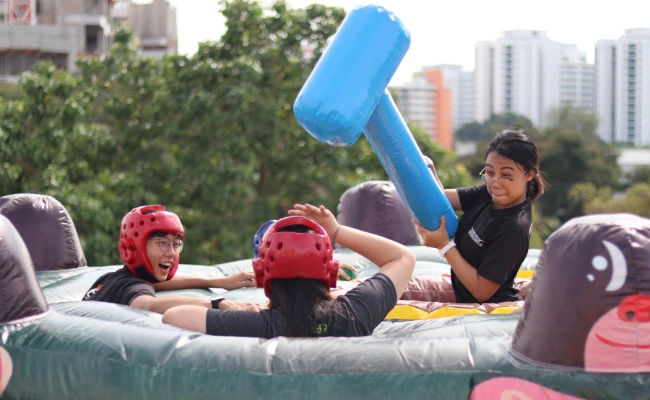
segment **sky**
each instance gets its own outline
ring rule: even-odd
[[[360,5],[372,4],[382,6],[399,18],[411,35],[411,45],[390,84],[406,83],[422,67],[440,64],[458,64],[468,71],[474,70],[474,56],[475,44],[480,41],[492,41],[502,36],[505,31],[524,29],[545,31],[548,38],[562,44],[575,44],[586,56],[588,61],[592,63],[595,43],[602,39],[617,39],[624,35],[625,30],[635,28],[650,28],[650,2],[645,0],[477,0],[376,0],[372,2],[348,0],[286,0],[290,7],[301,8],[313,3],[318,3],[345,8],[346,12]],[[177,26],[180,54],[193,55],[200,41],[217,40],[225,30],[223,17],[219,12],[219,2],[215,0],[169,0],[177,9]]]

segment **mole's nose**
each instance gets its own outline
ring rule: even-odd
[[[621,320],[625,322],[640,322],[645,323],[650,322],[650,296],[641,294],[636,294],[634,295],[628,296],[618,305],[618,315]]]

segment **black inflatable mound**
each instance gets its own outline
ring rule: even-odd
[[[26,193],[28,194],[14,194],[0,197],[0,213],[9,219],[18,231],[29,250],[36,271],[56,270],[85,267],[87,263],[73,222],[64,206],[56,199],[48,195]]]
[[[390,181],[367,181],[350,188],[343,193],[339,201],[337,219],[339,223],[388,238],[405,245],[421,245],[422,241],[412,221],[413,217],[394,186]]]
[[[28,250],[18,232],[5,216],[0,215],[0,324],[7,322],[23,320],[48,311],[48,305],[35,276],[34,269]]]

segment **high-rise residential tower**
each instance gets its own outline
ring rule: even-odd
[[[599,40],[596,45],[596,69],[597,81],[596,108],[599,119],[599,135],[605,142],[642,146],[650,145],[650,28],[639,28],[626,30],[625,34],[617,40]]]
[[[493,114],[508,113],[516,113],[528,117],[534,125],[544,127],[548,122],[548,112],[566,104],[594,112],[593,99],[594,87],[593,66],[587,63],[585,55],[578,50],[576,46],[558,43],[549,39],[544,32],[531,30],[506,31],[504,36],[492,42],[479,42],[476,46],[476,97],[475,116],[477,121],[484,122]]]

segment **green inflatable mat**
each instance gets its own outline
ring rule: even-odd
[[[478,384],[496,377],[515,377],[573,396],[598,399],[641,398],[647,394],[650,377],[646,374],[596,374],[583,371],[536,367],[515,359],[508,351],[520,315],[472,315],[416,321],[383,321],[371,336],[351,338],[277,338],[268,340],[256,338],[214,337],[186,331],[161,323],[160,315],[109,303],[77,301],[96,278],[122,266],[116,265],[37,273],[37,277],[50,309],[45,313],[0,327],[1,344],[12,356],[14,367],[13,375],[2,399],[180,399],[235,398],[239,399],[342,398],[456,399],[469,397]],[[250,267],[249,259],[214,266],[180,265],[179,273],[221,277]],[[416,271],[425,276],[449,271],[437,254],[425,248],[413,247],[418,259]],[[355,266],[361,278],[372,275],[377,268],[355,253],[337,250],[337,258]],[[262,289],[244,288],[223,293],[229,298],[258,301],[265,300]],[[209,296],[222,290],[193,289],[161,293]],[[532,250],[529,265],[534,265],[538,252]]]
[[[113,304],[58,303],[46,314],[32,320],[1,327],[2,344],[13,357],[14,374],[2,399],[213,399],[228,398],[247,399],[330,398],[468,399],[473,387],[485,380],[501,376],[518,377],[570,395],[592,399],[645,398],[650,382],[649,374],[599,374],[532,367],[509,356],[510,341],[518,320],[516,315],[497,316],[479,315],[420,321],[383,322],[370,337],[342,338],[278,338],[267,340],[254,338],[216,337],[187,332],[162,324],[158,316]]]

